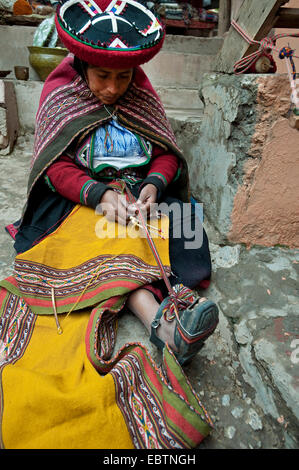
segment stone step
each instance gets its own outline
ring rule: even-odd
[[[216,55],[222,47],[223,41],[223,37],[197,37],[193,36],[173,35],[167,35],[164,42],[163,46],[162,51],[167,52],[176,52],[192,54],[207,55]]]
[[[202,114],[203,104],[199,97],[198,90],[204,73],[212,69],[215,56],[223,44],[223,38],[201,38],[189,36],[168,35],[160,52],[153,60],[143,66],[153,85],[156,89],[168,113],[177,113],[182,116],[192,115],[196,118]],[[2,49],[0,61],[0,69],[12,71],[8,78],[14,79],[14,65],[29,66],[29,82],[14,81],[16,91],[21,127],[33,131],[35,123],[35,116],[43,83],[39,79],[36,72],[29,64],[29,53],[27,46],[31,45],[36,28],[30,27],[0,25],[0,42],[10,46]]]
[[[164,87],[157,87],[156,90],[160,97],[165,107],[167,115],[180,121],[184,121],[188,120],[192,121],[200,119],[203,108],[203,104],[199,97],[197,89],[183,89]],[[21,129],[26,131],[33,132],[35,127],[35,118],[37,111],[42,88],[44,83],[40,81],[28,80],[30,81],[12,80],[6,80],[14,84],[15,91],[18,108],[18,112]]]
[[[25,66],[29,67],[29,80],[40,80],[34,69],[30,66],[29,59],[29,52],[26,46],[32,46],[33,38],[36,28],[28,26],[14,26],[0,25],[0,44],[7,46],[1,48],[0,66],[1,70],[11,70],[11,74],[7,78],[14,78],[14,66]]]
[[[190,112],[195,113],[201,115],[204,106],[199,96],[198,88],[188,89],[177,86],[176,87],[164,86],[155,86],[155,89],[160,97],[165,108],[169,110],[190,110]]]
[[[189,36],[168,35],[165,40],[162,50],[153,60],[144,65],[144,69],[150,76],[155,86],[163,85],[176,86],[191,88],[197,87],[204,72],[210,71],[215,57],[221,47],[223,42],[222,38],[215,37],[209,38],[200,38]],[[34,35],[36,28],[27,26],[14,26],[0,25],[0,44],[7,44],[7,47],[1,49],[0,68],[3,70],[11,70],[10,78],[14,78],[14,65],[29,66],[29,80],[40,80],[34,69],[30,66],[28,46],[32,45]]]
[[[39,104],[40,97],[44,82],[40,81],[31,80],[27,81],[15,80],[10,80],[14,83],[17,102],[20,126],[23,131],[34,132],[35,126],[35,119]]]
[[[211,71],[213,67],[215,56],[211,55],[189,54],[190,53],[163,51],[163,50],[158,54],[149,62],[143,65],[142,68],[150,78],[154,86],[167,86],[183,88],[198,88],[201,82],[204,73]]]

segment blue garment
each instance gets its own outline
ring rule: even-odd
[[[139,138],[132,132],[122,126],[113,118],[110,122],[97,128],[94,132],[93,155],[93,168],[96,168],[100,165],[104,164],[119,169],[132,166],[137,166],[145,164],[149,159],[151,152],[151,145],[147,142],[147,151],[145,151],[141,144],[142,140]]]

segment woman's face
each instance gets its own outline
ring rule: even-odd
[[[110,105],[114,104],[127,90],[133,75],[133,69],[114,69],[91,66],[89,65],[86,72],[88,86],[93,93],[103,104]]]

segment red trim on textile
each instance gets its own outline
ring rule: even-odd
[[[18,233],[18,229],[12,224],[10,224],[5,227],[7,232],[8,232],[11,237],[15,240],[16,234]]]
[[[3,287],[9,291],[10,292],[14,292],[14,291],[11,286],[15,287],[19,289],[19,285],[14,276],[9,276],[2,281],[1,285],[2,289]],[[8,287],[7,285],[8,283]]]
[[[76,203],[82,203],[80,196],[81,190],[84,184],[91,180],[92,178],[86,174],[86,172],[82,169],[68,156],[63,155],[50,165],[50,166],[46,172],[46,174],[57,191],[59,193],[64,197]]]
[[[192,426],[189,422],[184,419],[180,413],[171,406],[172,405],[165,400],[161,403],[163,411],[165,411],[166,416],[170,419],[175,423],[180,423],[180,427],[188,437],[190,439],[194,442],[200,442],[203,440],[204,436]],[[161,395],[163,387],[161,383],[156,374],[153,374],[152,366],[145,357],[144,352],[141,348],[136,348],[136,350],[142,359],[142,363],[147,376],[150,378],[151,382]],[[178,392],[174,389],[176,394]]]
[[[89,360],[92,365],[97,369],[100,368],[95,363],[92,356],[90,342],[92,333],[94,336],[94,328],[93,324],[95,315],[99,314],[98,313],[98,307],[96,307],[92,309],[89,320],[87,325],[85,337],[85,341],[86,353]],[[101,306],[102,311],[109,310],[117,300],[120,296],[115,296],[110,298],[103,304]],[[122,304],[119,309],[118,311],[120,311],[123,306]],[[108,365],[108,369],[107,372],[108,372],[110,368]],[[116,310],[115,313],[117,313]]]
[[[178,393],[186,400],[188,400],[187,394],[186,394],[184,390],[181,386],[180,382],[178,381],[176,376],[168,366],[167,362],[164,362],[164,367],[166,368],[166,372],[167,376],[170,381],[172,386],[176,391]]]
[[[9,294],[9,291],[5,288],[1,288],[0,291],[0,304],[1,306],[8,292]]]
[[[110,5],[111,1],[112,0],[95,0],[95,2],[100,8],[103,12],[106,11],[107,7]]]
[[[167,417],[173,421],[175,423],[179,423],[180,427],[190,440],[191,440],[197,445],[206,437],[201,433],[193,426],[169,403],[165,401],[163,403],[163,408]]]
[[[148,174],[149,177],[153,173],[158,173],[162,174],[165,178],[168,184],[170,184],[177,172],[179,164],[178,157],[171,153],[165,153],[165,150],[157,146],[154,146]]]
[[[43,299],[35,297],[31,297],[23,292],[23,297],[24,299],[32,309],[38,307],[51,308],[52,306],[52,302],[49,294],[49,299]],[[100,285],[95,288],[91,291],[87,290],[82,298],[79,303],[85,302],[91,300],[102,292],[107,290],[107,285]],[[56,297],[56,307],[59,308],[70,306],[76,302],[78,298],[78,292],[74,297],[62,298]],[[123,281],[121,286],[130,290],[132,289],[132,283],[135,287],[137,282],[131,281]],[[117,281],[109,283],[109,289],[111,289],[119,287]]]
[[[149,448],[150,443],[138,425],[140,421],[140,406],[137,411],[131,405],[132,392],[127,394],[127,390],[134,389],[134,396],[144,409],[142,416],[154,426],[151,431],[153,439],[158,442],[156,448],[173,448],[173,440],[181,448],[192,448],[199,444],[208,433],[209,425],[200,411],[205,411],[198,399],[197,410],[189,401],[187,395],[180,383],[172,382],[170,387],[167,379],[161,371],[153,361],[145,347],[138,342],[127,343],[112,357],[107,360],[98,355],[98,339],[99,329],[104,335],[103,339],[111,343],[112,339],[107,331],[108,325],[100,325],[105,311],[112,312],[113,303],[119,299],[115,297],[105,302],[100,311],[96,307],[92,310],[87,329],[85,339],[87,357],[93,366],[102,374],[111,372],[115,382],[117,403],[120,409],[137,448]],[[179,405],[180,400],[185,403],[191,413],[198,416],[191,420],[188,412],[185,417],[180,406],[176,407],[168,401],[170,391],[174,397]],[[158,412],[162,413],[161,417],[167,432],[163,433],[160,426],[155,427]],[[204,428],[200,431],[198,427],[199,420],[207,425],[207,432],[203,433]],[[119,396],[123,389],[126,398],[119,400]],[[157,411],[154,415],[150,410],[154,405]],[[122,358],[126,363],[125,367],[121,362]],[[107,352],[110,352],[109,346],[113,346],[112,342],[108,347]],[[170,372],[164,357],[164,363]],[[168,393],[163,394],[167,387]],[[122,381],[117,380],[121,375]]]
[[[209,287],[211,282],[209,279],[205,279],[201,281],[200,282],[197,287],[200,288],[201,288],[205,289]]]

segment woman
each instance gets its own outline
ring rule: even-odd
[[[93,410],[93,425],[105,422],[105,439],[85,438],[84,446],[108,447],[193,447],[209,432],[210,420],[178,367],[191,361],[217,326],[218,310],[214,303],[198,296],[192,289],[210,278],[210,261],[207,237],[203,231],[203,244],[197,249],[184,249],[185,238],[173,236],[177,225],[184,229],[183,202],[188,202],[188,175],[186,163],[178,147],[160,101],[139,65],[149,60],[161,49],[164,38],[163,28],[151,12],[135,1],[105,1],[68,0],[57,9],[56,26],[61,40],[74,56],[68,56],[46,81],[42,94],[36,122],[35,146],[28,186],[28,199],[15,239],[16,252],[15,275],[2,282],[2,310],[4,357],[6,380],[1,386],[13,396],[14,372],[9,366],[16,360],[20,368],[18,380],[23,384],[22,398],[29,394],[27,371],[32,369],[39,382],[34,399],[38,412],[33,416],[41,415],[41,395],[46,385],[49,401],[53,400],[56,412],[51,414],[52,425],[39,421],[42,437],[24,438],[13,436],[12,406],[6,413],[10,418],[4,432],[8,446],[64,447],[70,428],[57,436],[57,425],[75,419],[85,436],[84,404]],[[79,325],[84,325],[87,358],[94,368],[81,380],[78,395],[67,394],[67,405],[57,400],[57,384],[44,384],[46,376],[57,375],[57,363],[49,365],[49,356],[65,363],[65,348],[80,349],[79,329],[69,325],[72,311]],[[116,333],[116,315],[125,305],[141,320],[151,334],[151,340],[164,354],[162,374],[140,343],[126,345],[111,359]],[[154,203],[163,201],[169,206],[175,202],[182,210],[156,220],[154,228],[145,221]],[[17,323],[18,359],[9,348],[12,322]],[[62,341],[44,335],[45,329],[49,330],[53,313]],[[88,391],[101,389],[102,406],[100,416]],[[113,239],[94,229],[99,223],[118,232]],[[66,365],[67,370],[83,369],[89,371],[85,355],[75,366]],[[30,334],[24,338],[19,313],[20,309]],[[103,395],[109,395],[112,416],[108,414]],[[17,409],[27,423],[28,419],[22,401]],[[136,236],[134,223],[140,225],[146,236]],[[115,438],[117,416],[123,441]],[[80,446],[76,432],[70,447]],[[188,221],[197,226],[194,209]],[[100,386],[95,370],[104,376]],[[37,358],[44,357],[45,364],[36,364]],[[62,418],[61,411],[66,409],[68,418]],[[87,396],[81,392],[88,382]],[[81,412],[74,413],[79,400]]]

